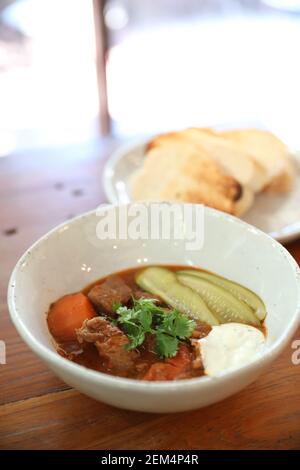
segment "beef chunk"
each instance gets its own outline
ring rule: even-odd
[[[132,293],[131,288],[118,276],[112,276],[107,278],[103,283],[95,286],[88,292],[88,297],[92,303],[98,310],[103,311],[107,313],[113,313],[113,304],[118,302],[122,304],[126,303],[130,300]]]
[[[212,328],[209,324],[195,320],[197,325],[192,334],[192,338],[196,338],[199,339],[203,338],[209,334],[212,329]]]
[[[96,317],[92,319],[84,321],[82,327],[76,332],[79,343],[94,343],[102,359],[107,362],[107,367],[115,372],[122,372],[130,370],[134,365],[137,355],[137,351],[127,351],[125,348],[129,341],[127,337],[119,328],[103,317]]]
[[[169,380],[182,379],[187,377],[188,372],[192,366],[192,355],[189,349],[185,344],[181,344],[181,345],[175,357],[166,359],[165,361],[161,362],[154,363],[143,377],[144,380],[152,381],[163,380]]]
[[[173,380],[176,378],[177,374],[177,370],[171,365],[167,363],[162,362],[158,362],[151,365],[151,366],[145,375],[144,374],[143,380],[153,381],[166,380]]]
[[[143,291],[139,289],[137,289],[133,291],[133,296],[136,300],[145,299],[155,299],[155,296],[147,292]]]
[[[149,299],[156,300],[156,303],[154,303],[158,306],[166,306],[166,304],[157,296],[142,290],[138,288],[137,288],[133,290],[133,296],[136,300],[145,299]]]

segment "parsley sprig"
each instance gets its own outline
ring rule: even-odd
[[[197,324],[185,315],[176,310],[170,310],[164,309],[156,305],[157,299],[142,298],[138,300],[134,298],[132,309],[116,303],[113,308],[117,316],[115,321],[124,331],[127,335],[129,342],[125,347],[129,350],[134,349],[143,344],[147,333],[155,335],[155,343],[156,351],[160,358],[174,357],[176,355],[180,342],[190,337]]]

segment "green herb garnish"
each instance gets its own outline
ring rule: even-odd
[[[134,349],[143,344],[147,333],[154,335],[156,350],[160,358],[174,357],[176,355],[180,342],[190,337],[197,324],[185,315],[176,310],[169,310],[161,308],[156,305],[157,300],[145,298],[139,300],[133,299],[133,308],[128,308],[119,304],[114,304],[114,310],[117,315],[115,323],[119,324],[128,336],[129,342],[125,347],[129,350]]]

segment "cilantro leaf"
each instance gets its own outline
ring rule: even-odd
[[[176,337],[168,335],[162,331],[158,330],[156,334],[156,349],[158,354],[160,358],[173,357],[177,354],[177,352],[179,341]]]
[[[143,343],[145,339],[145,334],[142,327],[132,322],[128,321],[123,324],[124,329],[130,342],[125,346],[127,350],[135,349]]]
[[[144,328],[145,332],[151,332],[152,319],[152,315],[151,311],[145,310],[141,310],[139,313],[139,321],[142,327]]]
[[[145,335],[144,332],[140,331],[137,335],[133,335],[129,334],[127,336],[129,340],[129,343],[125,346],[126,350],[130,350],[135,349],[143,343],[145,339]]]
[[[161,358],[172,357],[176,355],[180,341],[184,340],[190,337],[197,324],[185,315],[176,310],[171,311],[157,306],[155,299],[143,298],[138,300],[133,298],[132,301],[133,305],[131,309],[116,303],[114,310],[118,317],[113,322],[120,325],[128,337],[129,343],[125,346],[128,350],[138,348],[144,341],[147,333],[154,334],[157,353]]]
[[[183,339],[190,337],[193,331],[196,327],[196,323],[192,320],[191,320],[185,315],[175,310],[166,315],[165,315],[164,319],[162,323],[162,328],[168,333],[178,338]]]

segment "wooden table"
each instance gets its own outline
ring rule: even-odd
[[[72,216],[91,209],[104,200],[100,177],[105,159],[115,144],[109,141],[65,149],[56,149],[0,158],[0,340],[6,341],[7,353],[7,365],[0,365],[0,449],[182,449],[300,449],[300,366],[293,365],[291,361],[292,350],[290,345],[268,372],[252,385],[238,394],[222,402],[197,411],[165,415],[146,414],[120,410],[93,400],[70,388],[55,376],[23,343],[9,319],[6,302],[6,291],[10,273],[17,259],[28,246],[51,228]],[[300,262],[300,241],[288,245],[289,252]],[[293,339],[300,338],[299,330]]]

